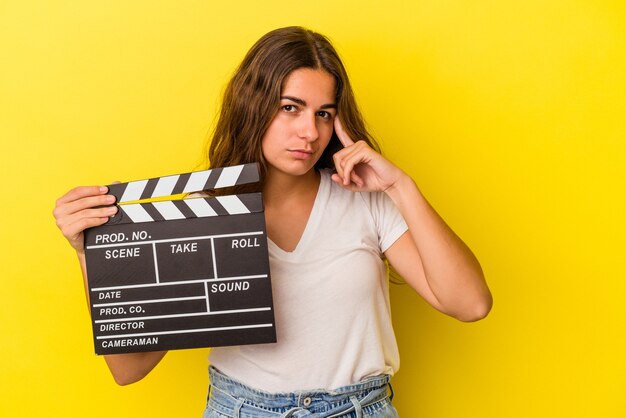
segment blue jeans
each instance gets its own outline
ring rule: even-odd
[[[369,378],[358,383],[329,391],[321,390],[300,391],[291,393],[270,393],[254,389],[224,375],[214,368],[210,366],[209,371],[211,385],[206,409],[202,418],[299,418],[303,417],[314,418],[342,418],[355,417],[390,418],[399,417],[397,412],[391,403],[391,399],[387,392],[390,377],[385,375]]]

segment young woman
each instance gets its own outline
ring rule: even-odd
[[[356,104],[345,69],[332,45],[324,36],[300,27],[287,27],[267,33],[249,51],[227,87],[208,156],[213,168],[257,161],[261,167],[278,343],[214,348],[210,355],[211,392],[204,417],[283,417],[398,416],[386,392],[389,379],[398,368],[399,356],[391,322],[385,258],[407,283],[435,308],[462,321],[475,321],[487,315],[493,302],[478,262],[469,249],[432,209],[412,179],[406,173],[382,156],[365,126]],[[59,228],[77,252],[86,279],[82,230],[102,224],[116,212],[114,200],[105,187],[76,187],[58,200],[54,212]],[[165,356],[165,351],[104,356],[117,383],[128,384],[143,378]]]

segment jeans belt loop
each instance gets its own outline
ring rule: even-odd
[[[240,411],[244,403],[244,401],[238,398],[234,408],[234,416],[235,418],[239,418],[240,416]]]
[[[362,418],[362,408],[360,403],[356,397],[357,396],[352,396],[351,395],[350,400],[354,406],[355,410],[356,418]]]

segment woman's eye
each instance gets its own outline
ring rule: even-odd
[[[296,111],[296,107],[295,105],[287,104],[289,105],[283,105],[281,109],[287,112],[294,112]]]
[[[327,120],[331,118],[332,116],[329,112],[325,111],[319,111],[318,114],[318,116],[322,117],[322,118]]]

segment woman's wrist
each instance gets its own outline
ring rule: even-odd
[[[416,193],[421,196],[421,192],[412,178],[408,174],[401,170],[400,169],[400,173],[396,181],[389,186],[384,192],[398,205],[399,203],[410,195]]]

